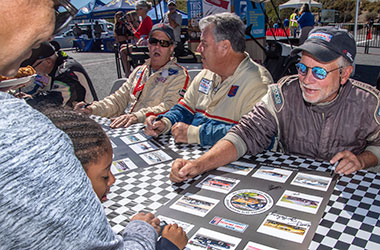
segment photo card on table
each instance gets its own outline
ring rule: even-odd
[[[153,151],[146,153],[140,155],[140,156],[144,161],[150,165],[151,165],[164,162],[167,161],[172,160],[173,158],[161,150],[156,150],[158,151]]]
[[[187,246],[186,244],[186,249],[195,250],[224,250],[222,249],[234,250],[236,249],[241,240],[241,239],[236,237],[221,233],[204,228],[201,227],[189,240]]]
[[[229,164],[227,164],[218,168],[217,169],[217,170],[231,173],[235,174],[244,175],[248,175],[251,170],[257,165],[255,164],[237,161],[236,161]]]
[[[332,179],[333,178],[316,175],[303,173],[297,173],[296,177],[292,180],[291,184],[294,185],[322,191],[327,191],[332,180]]]
[[[146,141],[147,139],[147,138],[143,136],[143,135],[139,133],[135,133],[135,134],[128,135],[126,136],[120,137],[121,140],[128,145],[131,144],[139,142]]]
[[[276,205],[308,213],[316,214],[322,202],[323,198],[317,196],[301,193],[288,190],[285,190],[283,194],[279,200]]]
[[[263,165],[251,176],[254,177],[267,180],[272,181],[283,183],[287,182],[286,181],[292,173],[292,171],[274,167],[268,166]]]
[[[261,233],[267,234],[276,237],[286,240],[293,241],[298,243],[302,243],[311,225],[311,222],[288,216],[274,213],[269,213],[257,231]]]
[[[130,145],[129,146],[134,152],[138,154],[145,153],[151,151],[157,150],[159,148],[151,142],[149,141],[143,141],[145,142],[141,142]]]
[[[116,174],[124,172],[130,170],[138,168],[133,161],[129,158],[126,158],[122,159],[115,161],[112,162],[111,169],[112,174]]]
[[[258,243],[252,242],[250,240],[250,243],[249,241],[243,250],[277,250],[277,249],[263,245]]]
[[[240,181],[241,180],[220,176],[213,175],[209,174],[211,175],[206,176],[201,182],[196,185],[196,187],[213,191],[224,193],[226,194],[230,192]]]
[[[157,215],[157,217],[161,222],[163,221],[167,224],[176,224],[180,227],[182,227],[184,231],[188,234],[194,226],[194,225],[189,223],[178,220],[161,215]]]
[[[171,209],[174,209],[183,212],[203,217],[211,211],[219,202],[219,200],[203,196],[190,193],[186,193],[170,206]]]

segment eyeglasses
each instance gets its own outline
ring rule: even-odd
[[[155,44],[159,43],[161,47],[169,47],[172,43],[173,45],[173,42],[165,40],[159,40],[155,38],[149,38],[149,44],[153,45],[157,45]]]
[[[55,0],[56,4],[55,11],[55,17],[56,17],[54,33],[52,34],[56,34],[63,30],[74,17],[77,14],[78,10],[67,0]]]
[[[319,67],[312,67],[314,68],[308,67],[302,63],[297,63],[296,66],[297,70],[300,75],[305,76],[307,75],[309,69],[313,70],[312,71],[312,74],[316,79],[321,80],[325,79],[327,76],[327,74],[333,71],[343,68],[344,67],[340,67],[327,71],[326,69]]]

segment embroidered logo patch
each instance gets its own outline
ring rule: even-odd
[[[178,73],[178,70],[177,70],[170,68],[168,70],[169,76],[174,75]]]
[[[320,32],[318,32],[316,33],[310,34],[308,38],[308,39],[312,38],[321,39],[327,42],[330,42],[332,37],[332,35]]]
[[[231,97],[235,96],[239,88],[240,87],[236,85],[232,85],[229,91],[228,96]]]
[[[201,82],[200,80],[199,91],[207,95],[210,89],[212,81],[208,80],[204,78],[202,78]]]
[[[278,86],[274,86],[270,89],[272,89],[272,92],[273,98],[276,104],[282,104],[282,99]]]

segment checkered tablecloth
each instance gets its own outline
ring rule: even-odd
[[[353,175],[341,176],[338,181],[311,243],[308,249],[380,249],[380,174],[367,171],[359,171]],[[125,174],[118,175],[115,184],[111,187],[111,191],[108,196],[109,200],[104,203],[106,213],[113,230],[119,234],[124,228],[133,214],[140,211],[153,212],[176,196],[180,192],[191,185],[195,180],[180,184],[172,184],[168,179],[172,162],[155,165],[151,167],[139,169]],[[321,171],[327,171],[329,163],[323,162],[268,151],[255,157],[255,161],[271,164],[293,167],[298,167]],[[209,148],[203,148],[197,145],[176,144],[171,136],[165,135],[156,139],[163,145],[178,153],[180,157],[187,159],[195,159],[204,153]],[[113,130],[105,129],[111,138],[138,132],[142,125],[137,125],[130,128]],[[106,119],[96,118],[97,121],[106,127],[109,123]]]

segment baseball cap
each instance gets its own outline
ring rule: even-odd
[[[55,53],[55,48],[48,42],[42,42],[39,48],[35,49],[32,50],[32,54],[29,58],[22,62],[21,67],[25,67],[28,65],[32,65],[38,60],[47,58],[51,56]]]
[[[348,60],[349,62],[353,63],[356,53],[356,44],[354,39],[352,35],[348,32],[346,30],[338,29],[334,27],[318,27],[311,30],[306,41],[300,46],[292,50],[291,54],[294,55],[302,51],[304,51],[310,54],[318,60],[322,62],[329,62],[336,59],[340,56],[342,56]]]
[[[166,24],[162,23],[158,23],[153,26],[149,34],[149,37],[151,37],[152,33],[155,31],[161,31],[165,33],[169,38],[172,41],[174,41],[174,32],[172,28]]]
[[[172,4],[176,5],[176,0],[168,0],[167,6],[168,5]]]

